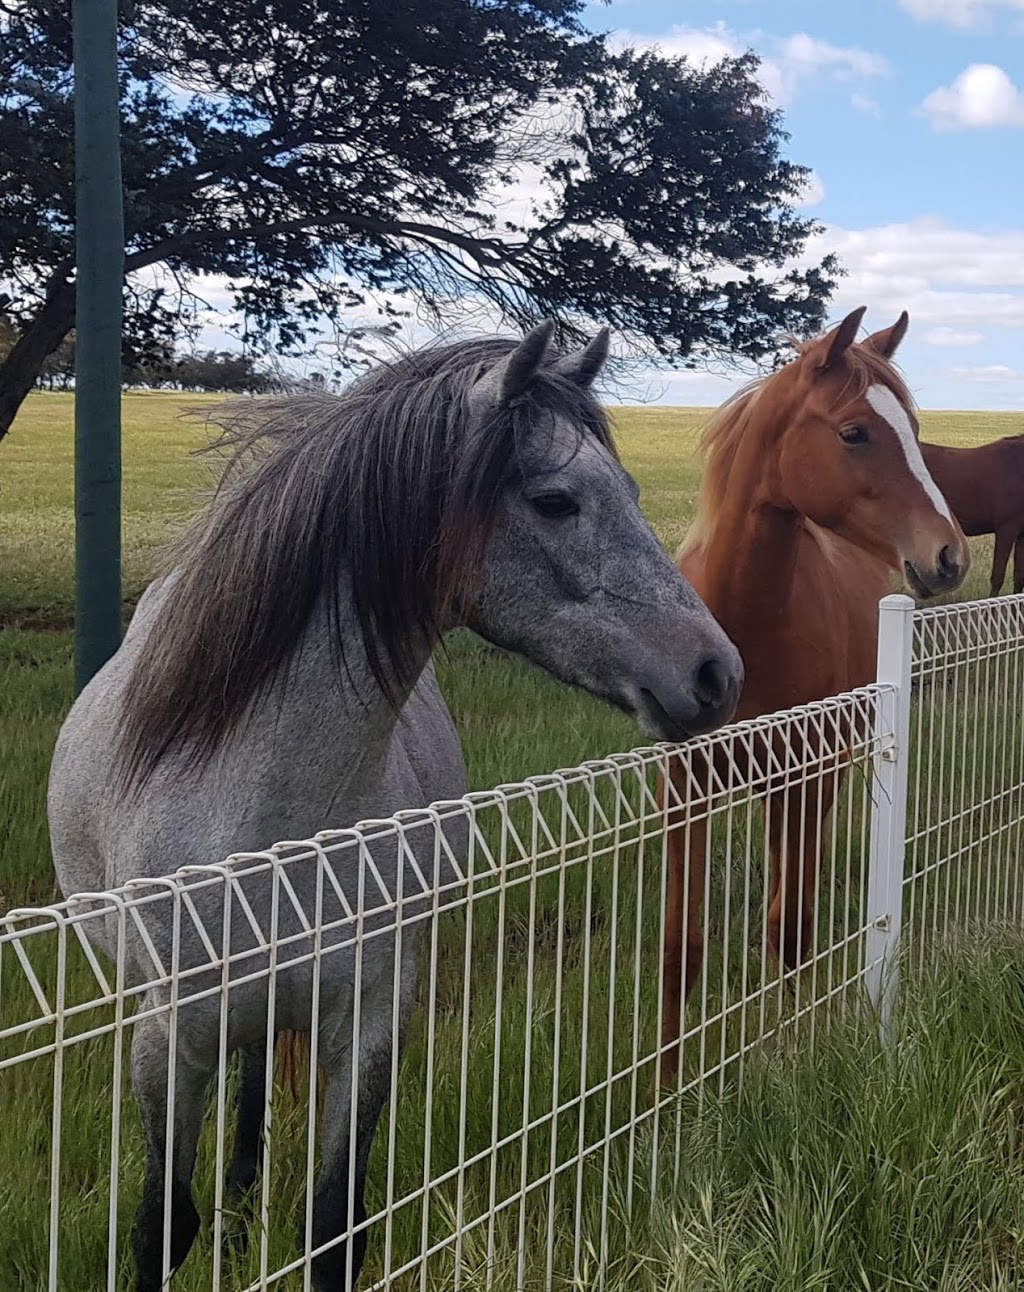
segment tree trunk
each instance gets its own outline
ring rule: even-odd
[[[0,441],[7,434],[22,403],[37,380],[44,362],[58,347],[74,326],[75,292],[73,284],[64,284],[48,299],[23,332],[0,367]]]

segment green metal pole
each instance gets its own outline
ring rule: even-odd
[[[80,690],[118,648],[122,634],[121,543],[121,348],[124,248],[117,55],[117,0],[73,0],[73,27],[76,199],[76,371],[75,416],[76,618],[75,633],[76,690]]]

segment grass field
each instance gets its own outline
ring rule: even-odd
[[[638,1209],[629,1225],[617,1218],[610,1288],[694,1290],[935,1288],[947,1292],[1020,1287],[1024,1218],[1019,1127],[1012,1121],[1024,1092],[1018,984],[1002,971],[1021,949],[1004,943],[961,958],[960,969],[913,996],[899,1063],[874,1053],[862,1022],[844,1023],[812,1067],[778,1053],[751,1085],[709,1103],[687,1132],[683,1178],[673,1204]],[[33,396],[0,452],[0,907],[46,902],[54,895],[44,816],[45,781],[54,735],[70,701],[73,564],[71,399],[65,395]],[[633,746],[638,736],[629,721],[461,635],[441,663],[442,682],[462,735],[473,787],[482,788]],[[155,548],[175,535],[196,505],[195,489],[209,481],[209,466],[189,456],[205,439],[204,427],[181,419],[182,397],[148,393],[125,399],[125,591],[130,603],[144,586]],[[0,1292],[43,1287],[50,1071],[35,1063],[4,1077],[0,1131],[0,1154],[11,1165],[0,1185],[0,1208],[6,1231],[0,1250]],[[103,1184],[109,1140],[109,1055],[103,1046],[86,1046],[68,1068],[65,1102],[76,1114],[64,1148],[68,1188],[61,1287],[77,1292],[102,1285],[106,1224]],[[669,551],[678,544],[693,510],[701,474],[694,449],[704,413],[696,409],[617,410],[616,431],[625,463],[640,482],[644,509]],[[1003,414],[925,413],[924,437],[947,444],[976,444],[1020,430],[1020,417]],[[126,1112],[123,1229],[141,1165],[131,1112]],[[578,968],[567,972],[562,1008],[569,1017],[601,984],[583,983]],[[990,543],[980,540],[963,598],[983,596],[986,589]],[[175,1286],[198,1291],[209,1262],[208,1245],[190,1261]],[[274,1236],[275,1252],[291,1253],[297,1213],[283,1209]],[[205,1216],[212,1194],[208,1154],[198,1177]],[[456,991],[461,962],[453,955],[442,990]],[[843,1134],[836,1121],[840,1106],[859,1109]],[[544,992],[552,986],[552,964],[537,961]],[[452,1125],[435,1132],[445,1161]],[[584,1228],[592,1235],[600,1219],[589,1202]],[[414,1166],[419,1148],[413,1131],[405,1155]],[[893,1207],[902,1220],[890,1233],[885,1217]],[[515,998],[509,952],[508,1017]],[[931,1049],[918,1044],[922,1026],[935,1041]],[[515,1041],[504,1055],[514,1078]],[[620,913],[625,928],[633,917],[628,903]],[[512,1238],[510,1217],[497,1237]],[[419,1062],[413,1035],[409,1065]]]

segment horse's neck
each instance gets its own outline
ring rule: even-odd
[[[391,750],[398,720],[412,687],[393,705],[386,699],[372,673],[349,592],[344,586],[339,596],[337,621],[341,629],[342,664],[332,641],[327,603],[319,603],[277,681],[256,701],[246,721],[230,735],[215,762],[216,775],[235,781],[241,778],[260,783],[262,791],[285,800],[299,793],[315,801],[325,792],[345,798],[377,784]],[[175,576],[163,583],[150,586],[140,603],[129,632],[142,650],[156,613]],[[425,643],[421,650],[421,675],[430,660],[430,648]]]
[[[312,721],[314,730],[329,720],[342,723],[346,741],[353,749],[368,754],[384,754],[391,742],[399,715],[416,683],[404,689],[393,704],[384,696],[371,670],[367,652],[350,599],[343,593],[338,606],[342,656],[341,662],[330,633],[328,612],[324,604],[316,608],[287,669],[288,680],[283,703],[290,713],[290,720],[299,724]],[[425,643],[415,651],[420,665],[417,678],[430,660],[430,646]],[[282,708],[279,698],[275,707]]]
[[[731,466],[726,487],[703,550],[703,575],[699,592],[729,632],[729,622],[739,615],[763,626],[783,615],[794,587],[801,550],[806,541],[806,518],[779,503],[773,467],[775,447],[769,435],[751,427]]]

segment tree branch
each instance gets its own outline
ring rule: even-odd
[[[139,270],[206,244],[260,239],[284,233],[296,233],[339,226],[395,238],[409,238],[431,246],[437,243],[458,247],[482,266],[496,266],[514,261],[521,246],[510,247],[494,238],[478,239],[444,227],[409,221],[383,221],[346,212],[329,212],[261,225],[252,225],[215,229],[198,229],[163,240],[152,247],[127,255],[125,263],[126,274]]]

